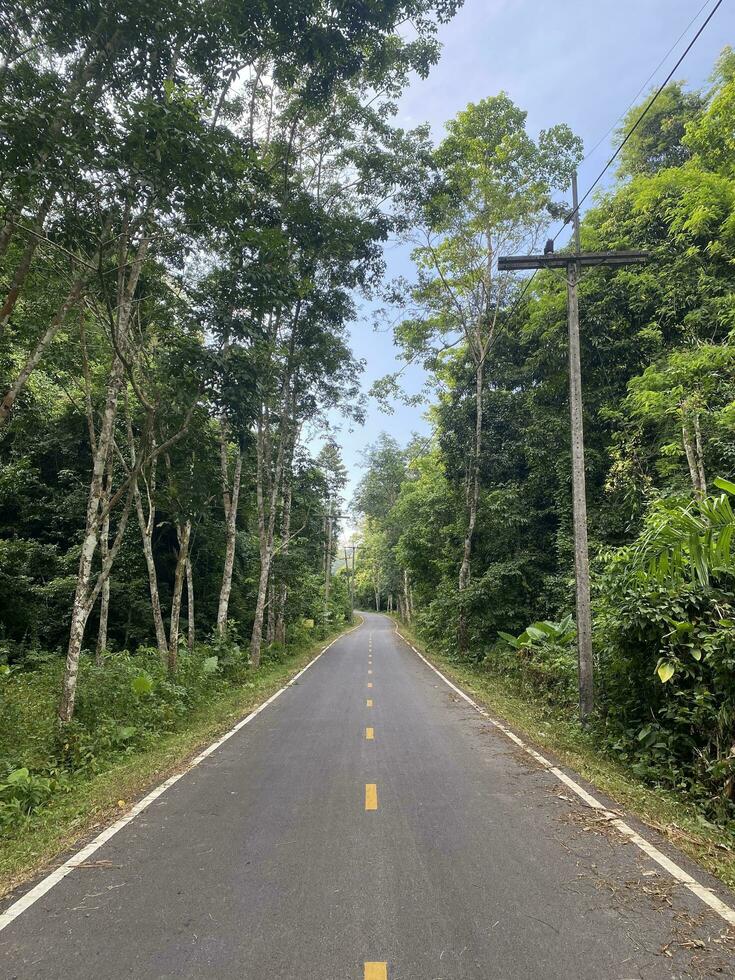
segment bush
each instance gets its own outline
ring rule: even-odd
[[[82,657],[74,720],[60,729],[55,717],[63,664],[59,656],[26,657],[21,665],[1,675],[3,707],[0,717],[0,823],[10,826],[34,812],[65,784],[67,776],[90,774],[103,769],[115,758],[143,749],[153,738],[182,726],[191,710],[247,673],[239,647],[224,641],[216,645],[217,654],[207,645],[198,646],[192,654],[181,653],[176,679],[169,677],[156,649],[143,648],[134,655],[124,652],[108,655],[100,666],[89,656]]]
[[[30,816],[44,805],[53,794],[67,785],[66,775],[62,772],[55,772],[45,775],[31,773],[27,768],[23,767],[9,771],[0,782],[0,828],[9,829],[24,824]]]
[[[217,662],[216,667],[221,676],[234,683],[245,683],[251,675],[251,667],[249,651],[247,647],[243,647],[239,636],[238,625],[235,621],[229,620],[225,631],[222,635],[215,630],[207,644],[198,648],[205,660],[215,658]]]
[[[176,677],[169,676],[156,648],[139,648],[134,655],[125,651],[107,655],[100,665],[87,653],[81,658],[74,719],[60,728],[56,716],[63,666],[61,656],[43,651],[27,651],[12,667],[0,662],[0,828],[18,828],[75,778],[82,779],[107,767],[114,759],[140,751],[162,734],[183,728],[192,710],[217,698],[235,684],[252,684],[252,673],[248,651],[241,644],[234,621],[223,635],[214,634],[208,642],[180,652]],[[273,645],[263,660],[282,662],[291,654],[313,642],[313,632],[300,623],[290,628],[288,649]]]
[[[485,660],[484,664],[488,669],[511,677],[517,686],[535,699],[555,707],[575,707],[577,698],[577,684],[576,627],[570,615],[559,622],[541,621],[533,623],[517,637],[504,633],[499,634],[502,641]]]
[[[643,779],[686,792],[703,805],[707,813],[720,820],[735,820],[735,594],[731,576],[714,577],[708,587],[692,582],[663,583],[633,562],[631,547],[609,554],[600,580],[596,614],[596,644],[600,651],[599,690],[602,713],[601,733],[605,743]]]

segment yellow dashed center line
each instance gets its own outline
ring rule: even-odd
[[[387,962],[375,961],[365,961],[364,966],[364,980],[388,980]],[[377,785],[373,783],[365,784],[365,811],[374,811],[378,810]],[[365,730],[365,740],[374,740],[374,728],[367,726]],[[372,666],[372,634],[369,639],[368,662]],[[368,708],[373,708],[373,700],[369,697],[365,702]],[[371,681],[367,681],[367,689],[372,689],[373,685]],[[368,669],[368,674],[372,676],[372,669]]]
[[[365,789],[365,811],[373,811],[378,809],[377,790],[377,784],[366,784]]]

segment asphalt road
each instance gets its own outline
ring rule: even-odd
[[[735,951],[722,920],[572,795],[552,774],[536,764],[460,699],[397,637],[389,619],[368,613],[363,626],[341,639],[288,690],[99,849],[85,867],[76,869],[0,933],[0,977],[16,980],[206,978],[249,980],[587,980],[735,976]],[[735,901],[682,856],[668,853],[731,904]]]

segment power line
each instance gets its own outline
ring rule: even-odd
[[[721,5],[724,0],[717,0],[715,5],[701,25],[665,79],[654,94],[624,138],[572,212],[566,217],[565,222],[554,237],[554,242],[569,222],[575,215],[600,181],[644,119],[689,52]]]
[[[615,160],[650,110],[710,21],[721,5],[724,0],[718,0],[663,82],[656,91],[603,168],[575,207],[567,216],[563,224],[553,238],[554,243],[566,226],[576,215],[584,202],[589,196]],[[700,9],[643,85],[644,88],[666,59],[670,51],[674,49],[696,18],[708,4],[706,2]],[[535,278],[538,269],[526,281],[523,288],[510,309],[508,319],[512,317]],[[602,140],[583,158],[587,159]],[[602,139],[606,137],[615,124],[608,131]]]
[[[705,0],[705,1],[670,47],[654,69],[640,87],[627,106],[595,144],[585,155],[582,162],[590,158],[616,126],[633,106],[641,94],[655,76],[688,31],[711,1],[712,0]]]

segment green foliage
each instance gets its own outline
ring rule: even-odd
[[[155,684],[151,676],[146,672],[141,672],[131,679],[131,688],[134,694],[139,696],[143,696],[151,694],[154,688]]]
[[[582,247],[587,250],[642,248],[652,255],[647,266],[585,272],[580,287],[588,523],[592,557],[597,716],[584,738],[628,765],[638,778],[685,793],[699,804],[704,818],[735,822],[735,732],[733,499],[735,484],[735,56],[726,48],[708,93],[692,93],[678,83],[668,86],[624,149],[619,183],[601,196],[581,221]],[[481,233],[501,214],[504,255],[531,241],[531,213],[546,234],[541,215],[575,155],[574,140],[564,127],[534,143],[525,132],[524,114],[503,94],[469,107],[448,125],[448,135],[435,155],[430,191],[416,206],[425,233],[415,249],[416,284],[397,283],[391,296],[409,312],[396,331],[396,342],[407,355],[422,357],[437,393],[428,413],[433,433],[415,454],[393,444],[390,454],[372,453],[357,499],[365,518],[357,572],[365,602],[373,582],[384,602],[408,580],[413,598],[410,623],[434,650],[499,676],[550,714],[577,715],[577,657],[573,623],[574,569],[569,443],[566,289],[557,276],[540,272],[520,302],[513,282],[495,274]],[[459,593],[475,458],[480,479],[468,583]],[[478,400],[478,365],[482,360],[485,375]],[[626,126],[639,117],[645,103],[631,110]]]
[[[216,635],[210,644],[197,645],[191,654],[181,653],[175,680],[170,677],[156,650],[141,648],[133,655],[123,652],[108,655],[102,667],[88,657],[82,658],[78,708],[73,721],[59,729],[56,717],[56,694],[60,681],[61,664],[56,656],[38,657],[17,667],[3,678],[3,710],[0,714],[0,827],[16,827],[74,781],[106,769],[115,759],[140,752],[165,733],[183,729],[192,710],[216,700],[234,684],[252,685],[247,656],[232,637],[234,623],[229,636]],[[308,645],[309,641],[292,643],[278,657],[283,661]]]
[[[312,641],[306,620],[323,636],[350,615],[345,576],[332,577],[345,473],[331,429],[337,414],[361,421],[360,370],[346,337],[360,297],[373,291],[383,271],[382,243],[406,222],[402,211],[417,165],[428,156],[427,126],[410,133],[392,126],[397,96],[413,71],[424,77],[438,54],[437,27],[455,13],[457,0],[408,0],[364,5],[233,3],[71,5],[50,0],[44,5],[13,3],[0,88],[2,199],[0,230],[0,776],[0,824],[28,818],[62,786],[60,772],[78,780],[184,724],[193,708],[223,696],[233,684],[254,685],[261,625],[267,635],[264,661],[280,662]],[[325,432],[322,451],[312,457],[302,438],[302,432]],[[97,648],[94,663],[82,643]]]
[[[662,501],[652,509],[632,557],[631,567],[646,567],[648,576],[663,584],[677,585],[687,578],[693,581],[704,589],[709,589],[712,579],[735,574],[735,563],[732,549],[735,520],[730,498],[735,495],[735,483],[718,477],[714,482],[724,493],[695,500],[686,505],[671,507]]]
[[[632,176],[643,173],[652,174],[666,168],[680,166],[690,157],[691,151],[684,140],[688,125],[699,116],[705,101],[699,93],[685,92],[679,82],[673,82],[665,87],[623,148],[619,158],[619,175]],[[645,104],[634,107],[628,112],[616,133],[617,140],[621,140],[638,120]]]
[[[710,818],[734,821],[733,790],[735,767],[731,750],[735,728],[735,584],[731,574],[709,578],[706,589],[699,577],[687,575],[661,578],[638,561],[642,541],[650,534],[645,527],[638,541],[608,554],[599,580],[595,614],[599,669],[601,719],[599,733],[605,744],[645,779],[683,791],[699,801]],[[672,508],[673,517],[681,508]]]
[[[562,646],[567,645],[576,638],[576,627],[570,614],[559,622],[539,621],[531,624],[518,637],[500,631],[499,636],[509,644],[513,649],[518,650],[539,645],[545,645],[549,643],[555,643]]]
[[[10,771],[0,782],[0,829],[12,829],[22,825],[51,798],[53,794],[66,787],[67,783],[65,774],[43,775],[32,773],[24,766]]]
[[[548,620],[533,622],[518,636],[499,631],[499,636],[504,642],[495,646],[486,656],[482,666],[486,669],[509,678],[524,692],[535,701],[555,709],[573,710],[577,696],[576,627],[570,614],[557,622]]]

